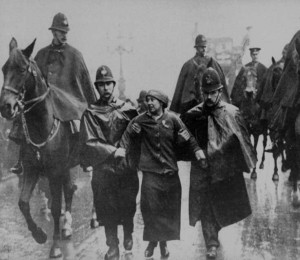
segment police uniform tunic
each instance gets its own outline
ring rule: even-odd
[[[141,209],[145,226],[143,237],[145,241],[167,241],[180,239],[180,225],[181,203],[181,186],[178,174],[178,170],[176,152],[176,142],[178,142],[178,136],[180,131],[187,131],[181,120],[172,112],[164,112],[162,116],[156,120],[152,117],[150,113],[146,112],[133,119],[131,124],[136,123],[141,126],[141,132],[137,135],[132,129],[130,124],[123,136],[124,143],[123,146],[128,148],[129,140],[139,141],[141,145],[140,152],[139,168],[143,173],[143,178],[141,190]],[[200,149],[192,135],[185,143],[186,150],[194,152]]]

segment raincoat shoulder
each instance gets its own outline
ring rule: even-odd
[[[49,45],[39,51],[38,52],[35,58],[37,64],[48,84],[51,90],[51,94],[52,98],[55,116],[61,121],[80,120],[83,112],[88,106],[96,101],[95,91],[91,82],[90,76],[81,53],[73,47],[67,44],[59,49],[55,49],[55,46]]]

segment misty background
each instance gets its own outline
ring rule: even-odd
[[[281,58],[281,51],[300,27],[300,0],[254,0],[250,1],[240,0],[113,0],[0,0],[0,65],[4,64],[8,57],[9,43],[12,37],[16,38],[20,48],[26,48],[36,37],[37,40],[33,54],[33,58],[39,49],[51,43],[52,35],[48,29],[51,25],[53,17],[56,13],[61,12],[67,16],[70,28],[68,35],[68,43],[78,49],[82,53],[94,83],[97,68],[101,65],[107,65],[111,68],[116,81],[120,76],[120,54],[117,50],[118,46],[124,47],[122,54],[123,75],[126,81],[126,96],[135,100],[138,96],[140,90],[161,89],[172,98],[179,73],[184,62],[191,58],[195,54],[194,43],[195,36],[200,33],[210,38],[221,37],[231,37],[235,46],[240,44],[246,33],[246,26],[252,26],[250,34],[250,46],[261,47],[260,61],[268,67],[271,63],[272,55],[277,60]],[[251,59],[247,50],[243,59],[244,64]],[[2,87],[3,77],[1,72],[0,83]]]

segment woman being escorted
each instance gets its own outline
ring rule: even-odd
[[[204,153],[199,147],[195,139],[190,134],[183,123],[175,113],[165,110],[168,105],[168,97],[160,91],[156,90],[150,90],[146,96],[148,111],[134,118],[128,126],[124,134],[120,145],[127,150],[131,146],[138,144],[140,156],[139,161],[139,168],[143,173],[143,178],[141,190],[141,210],[144,221],[144,230],[143,239],[150,242],[145,251],[145,258],[152,257],[155,248],[159,241],[161,254],[164,257],[169,257],[169,252],[167,246],[167,241],[180,239],[181,190],[181,186],[178,171],[176,151],[179,145],[185,149],[185,153],[193,153],[197,159],[204,163],[206,159]]]

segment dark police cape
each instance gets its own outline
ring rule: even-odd
[[[217,61],[213,58],[209,56],[200,57],[197,53],[195,56],[186,62],[184,64],[180,72],[170,107],[170,111],[171,110],[177,113],[181,114],[185,112],[189,109],[198,104],[202,102],[202,97],[200,93],[200,86],[199,89],[195,87],[195,78],[196,76],[201,83],[201,77],[204,71],[207,67],[211,67],[217,71],[220,77],[221,83],[224,87],[222,95],[222,99],[227,102],[230,102],[229,96],[227,90],[227,86],[225,76],[221,67]]]
[[[41,49],[36,55],[35,60],[44,77],[49,85],[51,91],[50,93],[52,97],[55,116],[62,121],[80,120],[84,111],[88,106],[96,101],[96,97],[94,89],[90,79],[90,76],[81,53],[76,49],[68,44],[63,45],[58,47],[51,44],[51,45]]]
[[[119,146],[120,140],[130,120],[137,116],[137,112],[135,108],[120,100],[116,99],[113,102],[104,106],[99,105],[100,100],[90,106],[85,112],[81,120],[80,137],[80,141],[82,145],[81,154],[81,163],[85,166],[92,166],[97,168],[103,166],[108,168],[111,163],[114,168],[116,160],[112,156]],[[130,149],[128,156],[126,167],[134,168],[137,163],[138,157],[137,159]],[[136,149],[134,145],[132,149]],[[131,165],[132,162],[135,165]]]
[[[204,203],[211,203],[216,219],[221,227],[227,226],[243,219],[251,214],[251,209],[243,175],[243,172],[248,172],[256,165],[256,157],[244,122],[237,107],[221,101],[213,110],[207,109],[202,103],[190,110],[182,116],[183,121],[191,132],[195,137],[199,145],[206,154],[209,166],[205,169],[201,168],[198,162],[192,161],[191,171],[190,192],[190,224],[194,226],[200,218]],[[204,200],[203,197],[209,198],[209,201]],[[210,196],[201,196],[204,194]]]
[[[138,162],[134,157],[136,153],[129,151],[126,159],[121,158],[119,159],[114,158],[114,153],[117,149],[122,135],[131,119],[137,115],[136,109],[130,105],[120,100],[116,99],[107,105],[102,105],[100,100],[90,106],[84,113],[82,117],[80,131],[81,152],[80,157],[82,167],[93,166],[93,171],[92,186],[96,211],[98,220],[103,221],[104,225],[111,225],[120,223],[127,220],[132,221],[136,208],[136,196],[139,188],[136,168],[129,162]]]

